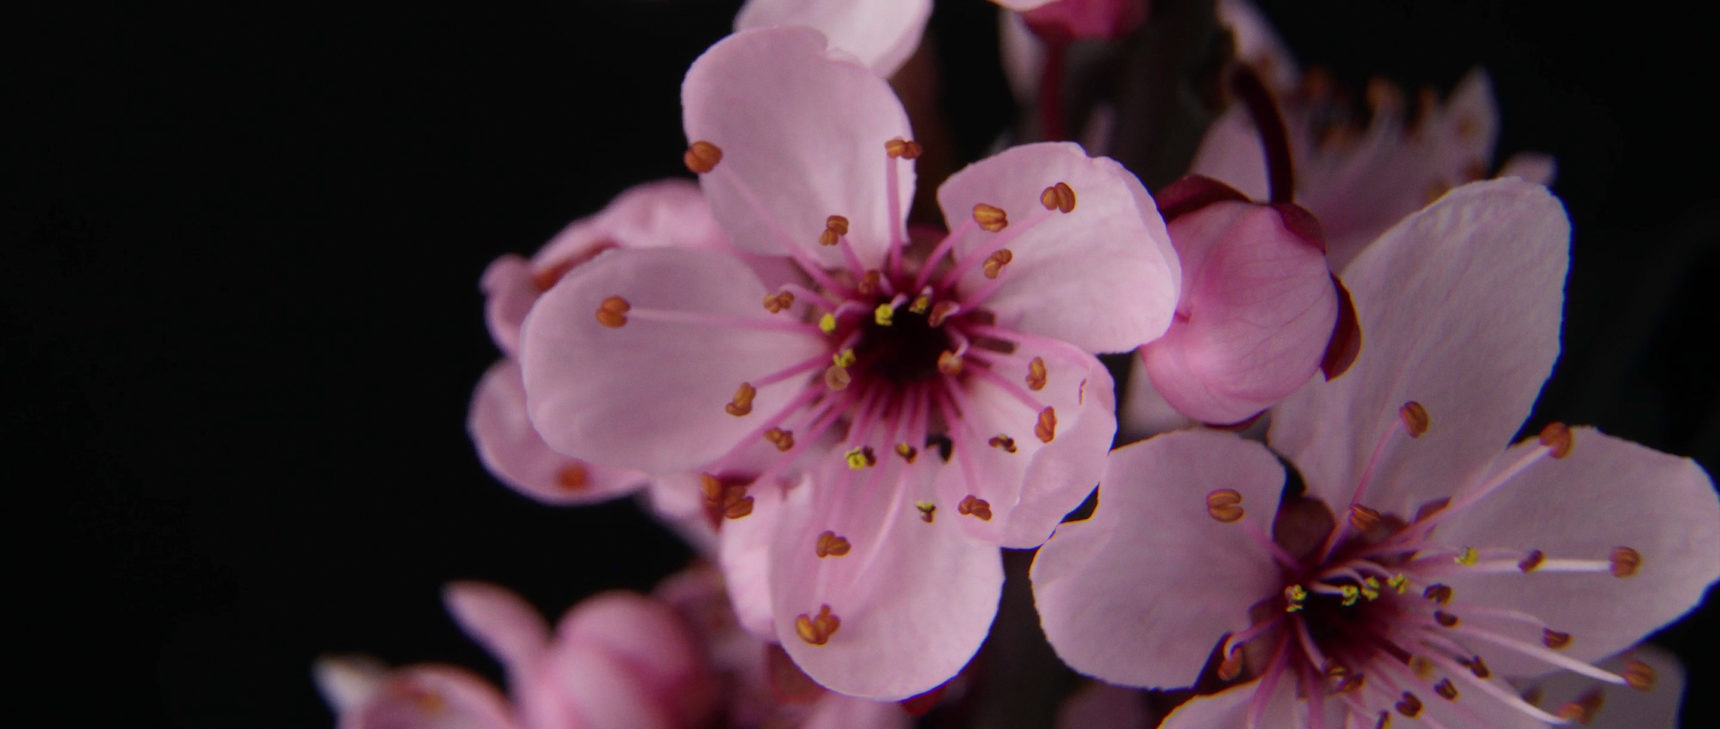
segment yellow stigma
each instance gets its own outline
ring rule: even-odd
[[[1465,546],[1462,551],[1454,560],[1459,564],[1465,566],[1472,566],[1478,563],[1479,559],[1479,553],[1472,547]]]
[[[1303,604],[1307,597],[1307,590],[1300,585],[1291,585],[1284,590],[1284,595],[1287,602],[1286,612],[1297,612],[1303,609]]]
[[[1358,601],[1360,597],[1360,591],[1355,585],[1344,585],[1339,587],[1341,595],[1341,604],[1346,607],[1355,605]]]
[[[820,330],[827,334],[835,333],[837,321],[834,315],[830,313],[825,313],[820,319],[818,323]]]
[[[833,361],[836,366],[844,368],[852,367],[856,361],[856,355],[852,349],[844,349],[833,355]]]
[[[1407,577],[1400,573],[1394,575],[1388,579],[1386,584],[1393,589],[1399,594],[1404,594],[1408,591],[1409,581]]]
[[[874,320],[877,325],[882,326],[891,326],[893,317],[894,309],[889,303],[881,303],[874,311]]]
[[[911,302],[909,307],[909,311],[916,314],[925,314],[931,305],[931,301],[929,297],[925,295],[920,295]]]

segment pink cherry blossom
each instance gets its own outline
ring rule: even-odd
[[[1035,546],[1092,489],[1115,428],[1111,379],[1092,352],[1128,351],[1162,333],[1169,324],[1179,288],[1176,258],[1150,196],[1122,166],[1065,143],[1018,147],[959,171],[938,190],[951,233],[935,246],[910,247],[904,223],[918,151],[901,106],[881,79],[804,27],[735,33],[694,62],[682,87],[689,167],[698,172],[712,211],[737,249],[794,260],[806,283],[766,283],[735,255],[717,251],[616,250],[577,269],[538,302],[524,325],[522,359],[531,421],[557,452],[662,474],[696,471],[714,517],[723,520],[723,559],[743,624],[768,630],[807,673],[831,689],[875,699],[900,699],[930,689],[958,671],[977,649],[995,612],[1002,577],[997,546]]]
[[[1079,671],[1124,685],[1162,687],[1196,685],[1223,690],[1194,698],[1165,719],[1166,728],[1263,726],[1264,716],[1306,727],[1375,726],[1391,717],[1435,728],[1561,725],[1583,709],[1530,705],[1502,678],[1568,670],[1605,683],[1645,687],[1654,682],[1648,663],[1610,671],[1593,665],[1689,610],[1720,573],[1720,506],[1709,478],[1696,464],[1587,429],[1556,425],[1508,449],[1555,360],[1570,227],[1559,203],[1537,184],[1502,180],[1464,185],[1391,229],[1350,264],[1347,279],[1367,342],[1351,370],[1340,379],[1314,382],[1274,409],[1268,448],[1227,433],[1201,430],[1170,433],[1113,452],[1092,519],[1064,525],[1040,551],[1032,572],[1043,627],[1060,656]],[[1275,450],[1296,467],[1306,491],[1288,490]]]
[[[932,0],[843,0],[839,2],[824,0],[747,0],[735,17],[734,27],[736,31],[774,27],[801,26],[812,28],[824,33],[832,47],[851,53],[880,76],[888,77],[900,69],[918,46],[931,13]]]

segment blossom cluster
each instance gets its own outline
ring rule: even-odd
[[[682,89],[686,179],[635,186],[528,257],[504,256],[482,274],[489,328],[503,358],[480,381],[467,423],[482,462],[504,483],[543,503],[575,506],[637,493],[710,563],[666,582],[653,596],[611,593],[575,606],[553,631],[523,601],[498,587],[458,582],[445,593],[450,613],[507,671],[509,695],[451,666],[386,669],[353,658],[324,661],[318,679],[344,727],[903,726],[980,678],[963,671],[990,633],[1006,578],[1001,549],[1037,549],[1029,578],[1043,634],[1068,667],[1110,685],[1075,697],[1063,713],[1069,726],[1262,727],[1518,727],[1615,720],[1633,690],[1677,702],[1676,665],[1637,643],[1697,604],[1720,573],[1720,501],[1696,464],[1585,428],[1553,423],[1514,444],[1558,355],[1570,227],[1545,156],[1519,155],[1491,174],[1497,115],[1486,75],[1471,73],[1449,97],[1407,100],[1387,84],[1369,90],[1368,123],[1333,123],[1344,103],[1288,56],[1255,11],[1238,0],[1217,3],[1237,50],[1227,69],[1233,101],[1206,133],[1184,178],[1152,191],[1125,165],[1096,153],[1115,132],[1093,129],[1083,145],[1060,139],[1059,57],[1071,44],[1115,42],[1156,21],[1145,0],[1002,2],[1035,46],[1011,63],[1038,98],[1041,141],[1009,144],[936,182],[941,227],[913,217],[923,145],[888,80],[917,49],[931,1],[829,3],[752,0],[726,36],[689,67]],[[1159,716],[1116,686],[1159,690]]]

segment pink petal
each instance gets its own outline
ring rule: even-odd
[[[904,110],[886,83],[867,68],[827,49],[823,35],[809,28],[791,27],[739,32],[720,41],[692,64],[681,89],[687,139],[712,143],[722,151],[721,162],[700,180],[715,215],[737,246],[759,254],[784,255],[793,247],[802,247],[826,267],[838,267],[844,261],[839,248],[817,245],[829,215],[846,216],[850,226],[847,238],[867,267],[879,266],[891,241],[905,239],[905,204],[890,216],[889,197],[893,192],[901,202],[913,199],[913,164],[887,157],[884,143],[896,138],[913,139]],[[886,164],[897,166],[898,180],[894,192],[886,185]]]
[[[897,478],[899,459],[886,457],[866,473],[879,473],[877,480],[851,484],[848,490],[829,477],[790,491],[771,551],[771,586],[778,639],[797,665],[819,683],[835,691],[875,700],[899,700],[927,691],[954,676],[978,650],[995,615],[1003,579],[1000,553],[995,545],[969,539],[958,524],[955,504],[940,504],[930,524],[922,521],[906,485]],[[823,645],[811,644],[796,631],[797,616],[817,617],[826,604],[840,624]],[[816,547],[824,530],[848,540],[850,552],[819,558]]]
[[[466,670],[451,666],[425,664],[395,670],[386,674],[368,701],[358,706],[340,709],[338,723],[339,729],[515,729],[517,725],[504,698],[491,685]]]
[[[851,53],[880,76],[888,77],[901,67],[918,45],[931,11],[931,0],[850,0],[835,3],[818,0],[748,0],[737,14],[734,25],[736,31],[777,26],[801,25],[817,29],[828,37],[831,46]]]
[[[716,685],[693,634],[686,625],[666,604],[633,593],[609,592],[584,600],[566,615],[558,625],[551,674],[574,712],[598,727],[635,727],[628,718],[641,711],[668,727],[698,727],[715,706]],[[572,683],[597,681],[592,674],[600,671],[610,675],[602,680],[629,685],[616,687],[616,696]]]
[[[561,455],[550,448],[539,435],[528,418],[526,394],[519,363],[505,359],[491,367],[481,380],[474,394],[467,421],[467,429],[486,468],[500,480],[525,496],[545,503],[557,505],[593,503],[633,493],[646,484],[648,478],[643,472],[591,463]]]
[[[487,327],[495,344],[508,356],[517,356],[519,328],[541,291],[536,287],[533,271],[526,259],[509,253],[498,258],[487,267],[480,281],[480,287],[485,296],[485,314]]]
[[[962,414],[953,458],[935,476],[939,502],[957,505],[970,495],[986,501],[993,518],[983,520],[951,512],[970,536],[1013,548],[1032,548],[1043,542],[1067,513],[1078,506],[1098,483],[1116,428],[1114,416],[1114,384],[1104,365],[1090,355],[1077,362],[1063,353],[1023,345],[1008,357],[998,356],[990,369],[1006,378],[1006,382],[975,378],[966,383],[967,408]],[[1042,390],[1030,391],[1022,383],[1034,357],[1046,363],[1047,378]],[[1051,408],[1053,441],[1045,444],[1036,434],[1044,408]],[[990,445],[990,438],[1009,437],[1013,451]]]
[[[1637,549],[1643,562],[1634,576],[1618,579],[1607,573],[1456,574],[1447,579],[1459,602],[1518,610],[1539,617],[1555,630],[1572,634],[1573,642],[1561,652],[1579,660],[1595,660],[1625,648],[1694,607],[1720,574],[1720,504],[1709,476],[1691,460],[1662,453],[1585,428],[1573,430],[1574,448],[1565,459],[1542,461],[1464,513],[1454,514],[1436,535],[1441,542],[1461,546],[1539,549],[1549,558],[1606,560],[1616,546]],[[1489,663],[1505,674],[1533,674],[1550,668],[1536,661],[1484,654]],[[1541,639],[1540,629],[1516,625],[1500,627],[1537,645]],[[1510,463],[1535,442],[1508,451],[1498,463]]]
[[[606,651],[575,643],[561,644],[548,656],[542,669],[525,682],[516,684],[513,689],[524,720],[533,729],[558,729],[563,726],[583,729],[686,729],[678,707],[668,703],[655,686],[639,680],[620,658]]]
[[[719,537],[719,559],[726,582],[728,595],[738,621],[745,630],[763,640],[774,640],[776,633],[770,584],[770,547],[783,515],[783,488],[778,484],[756,485],[748,490],[754,501],[752,513],[740,519],[723,521]]]
[[[447,609],[468,636],[481,645],[512,674],[526,670],[545,653],[549,643],[549,627],[540,614],[522,598],[505,588],[480,582],[453,582],[444,587],[443,600]]]
[[[1340,508],[1348,502],[1379,440],[1400,423],[1398,411],[1408,401],[1420,402],[1431,417],[1431,429],[1413,441],[1400,432],[1366,489],[1366,505],[1409,518],[1421,504],[1444,496],[1488,466],[1524,420],[1556,357],[1570,227],[1560,203],[1541,187],[1514,179],[1467,184],[1391,229],[1354,262],[1342,276],[1352,295],[1363,338],[1361,353],[1348,373],[1330,382],[1317,380],[1276,407],[1268,440],[1297,466],[1313,494]]]
[[[1280,571],[1271,557],[1244,530],[1249,526],[1266,530],[1276,509],[1285,474],[1274,457],[1260,445],[1220,431],[1196,430],[1172,433],[1120,448],[1111,454],[1093,518],[1063,524],[1038,553],[1031,572],[1036,603],[1047,638],[1060,657],[1075,670],[1109,682],[1142,687],[1178,687],[1192,684],[1221,637],[1250,626],[1249,606],[1273,595],[1280,585]],[[1207,495],[1221,488],[1240,493],[1245,522],[1221,523],[1208,513]]]
[[[1239,729],[1245,727],[1250,705],[1260,684],[1259,680],[1237,685],[1215,694],[1194,697],[1170,713],[1160,725],[1160,729]],[[1292,682],[1282,679],[1275,690],[1270,707],[1263,715],[1282,723],[1274,725],[1277,729],[1303,729],[1307,728],[1306,711],[1296,704],[1290,691],[1284,689]]]
[[[1640,661],[1653,669],[1657,680],[1647,692],[1606,684],[1569,672],[1558,673],[1535,681],[1527,688],[1540,696],[1539,706],[1553,711],[1567,702],[1577,701],[1590,691],[1601,690],[1603,702],[1598,712],[1582,725],[1592,729],[1674,729],[1680,725],[1678,719],[1680,699],[1686,685],[1685,673],[1677,658],[1671,652],[1651,644],[1644,644],[1600,663],[1599,667],[1616,673],[1624,670],[1627,661]]]
[[[1013,258],[1001,275],[1002,285],[983,306],[997,313],[1001,325],[1066,341],[1092,353],[1130,350],[1163,333],[1172,320],[1181,276],[1175,252],[1150,196],[1131,173],[1109,158],[1089,158],[1077,144],[1042,143],[1015,147],[956,172],[938,191],[939,203],[952,230],[967,229],[954,248],[958,256],[965,256],[1005,235]],[[971,225],[972,210],[979,202],[1004,209],[1011,226],[996,234],[981,231]],[[1076,206],[1069,214],[1046,210],[1040,201],[1043,190],[1062,181],[1075,192]],[[968,292],[988,283],[977,265],[962,281],[961,288]]]
[[[1314,375],[1326,350],[1337,315],[1337,299],[1320,241],[1308,239],[1285,215],[1308,216],[1303,210],[1238,202],[1220,202],[1174,218],[1168,229],[1182,261],[1183,281],[1179,315],[1165,335],[1140,349],[1154,388],[1181,413],[1208,423],[1235,423],[1253,416],[1297,389]]]
[[[532,422],[551,448],[574,457],[664,473],[691,470],[731,449],[766,416],[784,405],[802,384],[790,380],[757,389],[751,415],[739,418],[724,411],[741,385],[821,352],[824,344],[816,333],[649,320],[636,311],[622,328],[607,328],[594,315],[606,297],[621,296],[636,310],[657,310],[762,322],[759,326],[788,325],[787,318],[771,319],[761,304],[766,291],[743,262],[733,256],[696,250],[614,250],[579,268],[542,297],[526,322],[522,361]]]

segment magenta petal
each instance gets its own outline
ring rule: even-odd
[[[478,582],[453,582],[443,588],[444,605],[469,637],[483,646],[512,674],[529,670],[531,665],[545,653],[549,643],[549,627],[537,610],[519,596],[502,587]]]
[[[999,323],[1022,331],[1063,340],[1089,352],[1116,352],[1130,350],[1163,333],[1172,321],[1180,280],[1176,255],[1152,199],[1132,174],[1109,158],[1092,158],[1073,143],[1042,143],[1015,147],[969,166],[951,176],[938,191],[938,199],[950,228],[970,230],[955,245],[957,256],[968,256],[1005,236],[1013,258],[1001,275],[1002,284],[984,306],[998,313]],[[1006,211],[1010,226],[995,234],[972,227],[973,208],[982,202]],[[1040,198],[1046,188],[1062,182],[1074,191],[1075,205],[1069,214],[1044,209]],[[962,281],[963,290],[973,290],[988,283],[976,266]]]
[[[1097,509],[1091,519],[1063,524],[1038,553],[1031,572],[1036,603],[1047,638],[1060,657],[1075,670],[1117,684],[1165,688],[1191,685],[1223,635],[1250,626],[1249,606],[1274,594],[1281,582],[1275,561],[1245,530],[1271,523],[1285,475],[1274,456],[1260,445],[1223,432],[1198,430],[1172,433],[1120,448],[1110,455]],[[1208,493],[1227,488],[1239,493],[1245,522],[1221,523],[1208,513]]]
[[[892,218],[888,200],[912,201],[914,186],[913,164],[887,157],[885,143],[895,138],[913,139],[906,115],[889,86],[869,69],[827,48],[823,35],[806,27],[747,30],[721,40],[691,65],[682,87],[684,125],[689,140],[711,143],[722,151],[721,162],[700,180],[715,215],[737,247],[757,253],[784,256],[793,246],[805,249],[823,265],[834,268],[843,264],[840,249],[817,244],[829,215],[842,215],[849,220],[848,238],[864,265],[877,268],[892,241],[905,240],[905,202]],[[899,178],[893,192],[886,183],[886,165],[895,165]]]
[[[1165,335],[1140,349],[1154,388],[1179,412],[1205,423],[1232,423],[1245,420],[1290,394],[1313,376],[1329,343],[1337,313],[1337,296],[1319,242],[1307,240],[1273,207],[1242,202],[1219,202],[1175,218],[1168,228],[1182,261],[1183,281],[1179,315]]]
[[[1692,608],[1720,575],[1720,504],[1709,476],[1694,462],[1583,428],[1573,430],[1574,448],[1565,459],[1539,462],[1466,512],[1452,515],[1439,533],[1442,543],[1541,551],[1549,558],[1607,560],[1615,547],[1629,547],[1641,554],[1641,566],[1631,578],[1616,578],[1606,573],[1456,574],[1447,579],[1459,602],[1517,610],[1542,618],[1552,629],[1572,634],[1573,642],[1561,652],[1581,660],[1595,660],[1623,649]],[[1512,656],[1484,654],[1495,669],[1508,674],[1531,674],[1549,669],[1544,664]],[[1541,640],[1540,628],[1500,626],[1535,644]],[[1536,441],[1506,451],[1498,463],[1511,463]]]
[[[756,484],[748,490],[754,504],[752,513],[740,519],[723,521],[719,534],[718,554],[728,593],[736,618],[742,628],[762,640],[774,640],[776,633],[772,612],[772,593],[770,587],[770,548],[783,514],[783,488],[776,484]]]
[[[901,67],[918,45],[931,11],[931,0],[847,0],[843,2],[829,2],[822,0],[748,0],[737,14],[734,23],[736,31],[777,26],[799,25],[817,29],[828,37],[831,46],[851,53],[882,77],[888,77]]]
[[[793,326],[786,318],[771,319],[761,304],[766,291],[743,261],[726,254],[695,251],[613,250],[579,269],[542,297],[526,322],[522,360],[531,418],[548,445],[570,456],[665,473],[690,470],[730,450],[765,417],[783,407],[801,384],[789,381],[758,388],[750,416],[737,417],[725,411],[740,386],[817,354],[824,346],[816,332],[752,327]],[[610,328],[598,323],[595,312],[611,296],[621,296],[635,309],[625,326]],[[684,316],[734,318],[748,327],[650,320],[639,310],[656,310]]]
[[[841,490],[803,485],[790,492],[772,549],[771,587],[778,640],[799,667],[815,680],[834,691],[876,700],[899,700],[927,691],[955,675],[977,651],[995,615],[1004,575],[997,546],[968,538],[958,523],[955,504],[940,505],[932,522],[922,522],[906,487],[888,473],[867,488]],[[802,637],[796,626],[798,617],[817,618],[825,605],[839,624],[818,646]],[[827,530],[849,541],[847,554],[818,557],[819,536]],[[877,471],[896,470],[894,458],[881,460]]]
[[[1413,442],[1401,433],[1367,489],[1366,504],[1385,512],[1409,517],[1423,503],[1440,498],[1490,464],[1524,420],[1556,357],[1570,229],[1562,207],[1544,188],[1514,179],[1467,184],[1389,230],[1345,271],[1342,277],[1352,296],[1364,339],[1360,355],[1348,373],[1330,382],[1316,380],[1276,407],[1268,440],[1300,469],[1312,493],[1332,504],[1347,504],[1379,439],[1399,424],[1399,408],[1411,400],[1421,403],[1431,417],[1431,429]]]
[[[633,493],[646,484],[647,476],[643,472],[591,463],[561,455],[550,448],[539,435],[528,418],[526,395],[519,364],[512,360],[502,360],[492,367],[481,380],[474,394],[468,417],[467,428],[487,469],[499,479],[525,496],[549,504],[559,505],[592,503]]]

